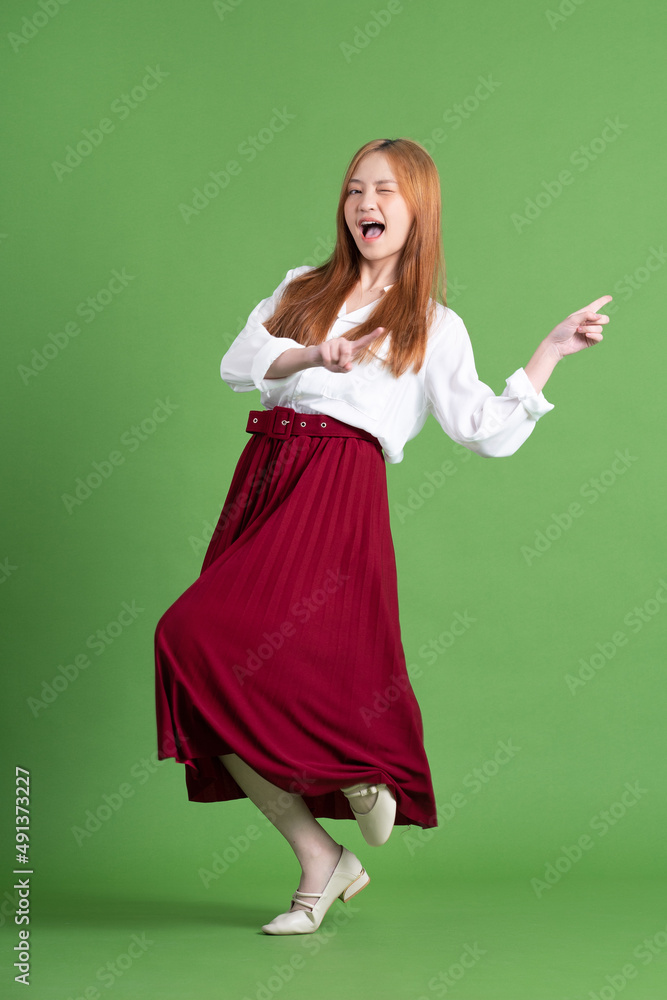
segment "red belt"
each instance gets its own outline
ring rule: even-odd
[[[248,433],[263,433],[272,438],[283,439],[293,435],[353,437],[365,439],[375,444],[381,449],[380,443],[376,437],[362,429],[322,414],[309,414],[299,413],[291,408],[277,406],[269,410],[250,411],[246,428]]]

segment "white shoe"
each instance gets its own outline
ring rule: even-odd
[[[358,784],[340,789],[350,802],[351,808],[366,842],[373,846],[380,846],[388,840],[394,826],[396,811],[396,799],[393,791],[384,783],[370,785],[364,784]],[[354,802],[357,797],[369,795],[377,792],[377,800],[367,813],[357,812],[354,808]]]
[[[341,857],[322,893],[310,893],[296,890],[292,897],[293,900],[307,906],[308,910],[297,909],[280,914],[269,923],[261,927],[266,934],[281,934],[312,933],[318,929],[325,914],[337,897],[346,902],[369,884],[370,878],[358,859],[353,853],[342,847]]]

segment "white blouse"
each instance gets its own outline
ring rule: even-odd
[[[437,312],[429,332],[425,360],[418,374],[410,369],[398,379],[376,361],[355,365],[350,372],[333,373],[322,367],[308,368],[283,378],[263,378],[273,361],[287,349],[304,347],[292,339],[271,336],[263,323],[274,314],[285,286],[294,278],[312,268],[307,265],[291,269],[273,294],[259,303],[221,361],[221,377],[236,393],[259,389],[262,406],[268,409],[281,405],[302,413],[320,413],[364,429],[379,439],[387,463],[399,463],[404,458],[403,446],[420,432],[430,412],[452,440],[485,457],[511,456],[531,434],[538,418],[554,407],[532,385],[522,367],[507,378],[505,391],[498,397],[477,375],[470,338],[462,319],[450,308],[437,303]],[[348,313],[344,303],[326,338],[338,337],[365,321],[378,303],[374,302]],[[378,356],[385,357],[389,348],[389,336],[377,349]]]

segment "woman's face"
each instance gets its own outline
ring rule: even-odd
[[[414,214],[402,196],[398,183],[387,158],[378,150],[365,156],[357,166],[347,188],[347,194],[344,206],[345,220],[360,252],[369,261],[380,261],[393,256],[398,259],[409,234],[414,218]],[[359,225],[364,221],[377,221],[376,227]]]

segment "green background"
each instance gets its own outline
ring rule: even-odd
[[[5,435],[1,603],[4,622],[2,985],[14,996],[13,767],[31,772],[31,982],[38,1000],[97,995],[119,997],[326,997],[360,989],[365,997],[572,1000],[592,994],[654,1000],[667,990],[664,687],[664,425],[663,117],[665,12],[657,2],[447,2],[191,2],[6,0],[0,13],[3,107],[2,218]],[[219,379],[219,360],[258,301],[271,293],[291,267],[322,261],[333,245],[338,194],[349,156],[369,139],[402,135],[427,144],[441,173],[449,302],[471,332],[479,376],[497,391],[557,322],[601,295],[614,295],[603,344],[561,362],[544,391],[555,406],[511,459],[485,460],[456,448],[432,418],[388,473],[404,644],[422,714],[440,818],[436,831],[399,827],[381,850],[367,847],[355,823],[324,819],[323,826],[363,859],[374,884],[352,904],[335,903],[317,937],[268,939],[258,927],[287,906],[300,872],[290,849],[248,799],[206,805],[187,801],[183,765],[155,761],[153,633],[159,616],[195,579],[246,436],[244,420],[260,394],[236,394]],[[232,159],[242,166],[187,222],[181,209]],[[68,510],[64,498],[115,451],[117,463],[90,496]],[[85,653],[90,662],[50,703],[31,709],[60,670]],[[422,648],[448,630],[457,613],[475,621],[430,663]],[[104,119],[111,123],[76,166],[57,166]],[[108,800],[117,804],[95,832],[78,840],[74,832]],[[126,953],[134,933],[149,944],[102,980],[97,971]],[[138,440],[131,429],[150,419],[160,400],[172,411]],[[110,626],[115,636],[101,653],[90,650],[87,637]],[[423,485],[449,458],[455,471],[436,489]],[[586,835],[590,846],[568,870],[564,852]],[[571,690],[567,681],[598,653],[586,682]],[[456,964],[467,946],[484,953],[468,970]],[[518,749],[506,764],[493,763],[501,740]],[[124,602],[137,609],[130,625],[113,628]],[[128,276],[119,294],[105,294],[114,270]],[[277,110],[292,116],[281,131],[265,132]],[[92,295],[101,307],[91,322],[78,307]],[[541,890],[537,883],[558,860],[563,871]],[[253,160],[246,152],[248,136],[263,136]],[[230,864],[205,885],[223,851]],[[572,178],[559,192],[553,186],[564,169]],[[514,222],[537,199],[530,222]]]

